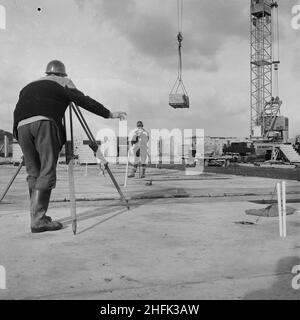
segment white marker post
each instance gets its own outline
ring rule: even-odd
[[[5,134],[4,139],[4,157],[7,158],[8,158],[9,154],[9,141],[7,136]]]
[[[277,183],[276,188],[277,186],[277,192],[278,208],[279,224],[279,232],[281,238],[283,236],[282,221],[282,211],[281,194],[281,183],[279,183],[281,182]]]
[[[2,5],[0,5],[0,30],[5,30],[6,28],[6,10],[4,6]]]
[[[277,194],[278,206],[279,226],[279,231],[280,237],[286,238],[287,234],[286,227],[286,185],[285,181],[284,181],[277,183],[276,188],[277,186]]]
[[[124,188],[128,187],[127,186],[127,177],[128,173],[129,159],[129,150],[128,153],[127,162],[126,166],[125,175]]]
[[[0,288],[1,290],[5,290],[6,288],[6,271],[4,267],[5,266],[0,265]]]
[[[286,226],[286,185],[285,181],[282,181],[282,221],[283,219],[282,226],[283,232],[283,236],[285,239],[287,235]]]
[[[128,175],[129,163],[130,157],[130,153],[132,150],[132,148],[131,148],[128,150],[127,161],[125,173],[125,175],[124,188],[128,187],[127,186]]]

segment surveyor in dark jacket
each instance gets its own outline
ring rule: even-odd
[[[29,84],[21,90],[17,104],[14,111],[14,121],[13,132],[21,147],[24,157],[27,174],[27,180],[31,203],[31,230],[33,233],[58,230],[62,228],[62,224],[58,221],[54,221],[46,215],[52,189],[56,187],[56,169],[59,153],[66,140],[65,131],[62,121],[65,112],[70,103],[73,102],[79,106],[91,112],[104,118],[123,118],[127,115],[123,112],[111,112],[100,103],[85,95],[76,88],[71,80],[67,76],[65,67],[63,63],[57,60],[54,60],[48,63],[46,70],[46,76]]]

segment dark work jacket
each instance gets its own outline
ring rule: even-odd
[[[62,143],[64,144],[66,140],[65,129],[62,122],[63,117],[68,105],[72,102],[81,107],[95,114],[106,118],[110,118],[110,111],[107,109],[100,103],[85,95],[80,91],[74,88],[64,87],[52,80],[39,80],[29,84],[21,90],[17,104],[14,111],[14,117],[13,132],[14,136],[18,141],[18,135],[17,126],[20,121],[35,116],[44,116],[54,121],[57,125],[59,129]]]

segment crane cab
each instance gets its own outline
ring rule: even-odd
[[[271,11],[272,1],[270,0],[251,0],[251,14],[256,17],[259,18],[263,17],[264,16],[271,16]]]

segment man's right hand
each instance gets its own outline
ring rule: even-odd
[[[111,112],[111,118],[114,119],[119,118],[122,122],[122,120],[126,120],[127,115],[126,112],[123,112],[119,111],[117,112]]]

